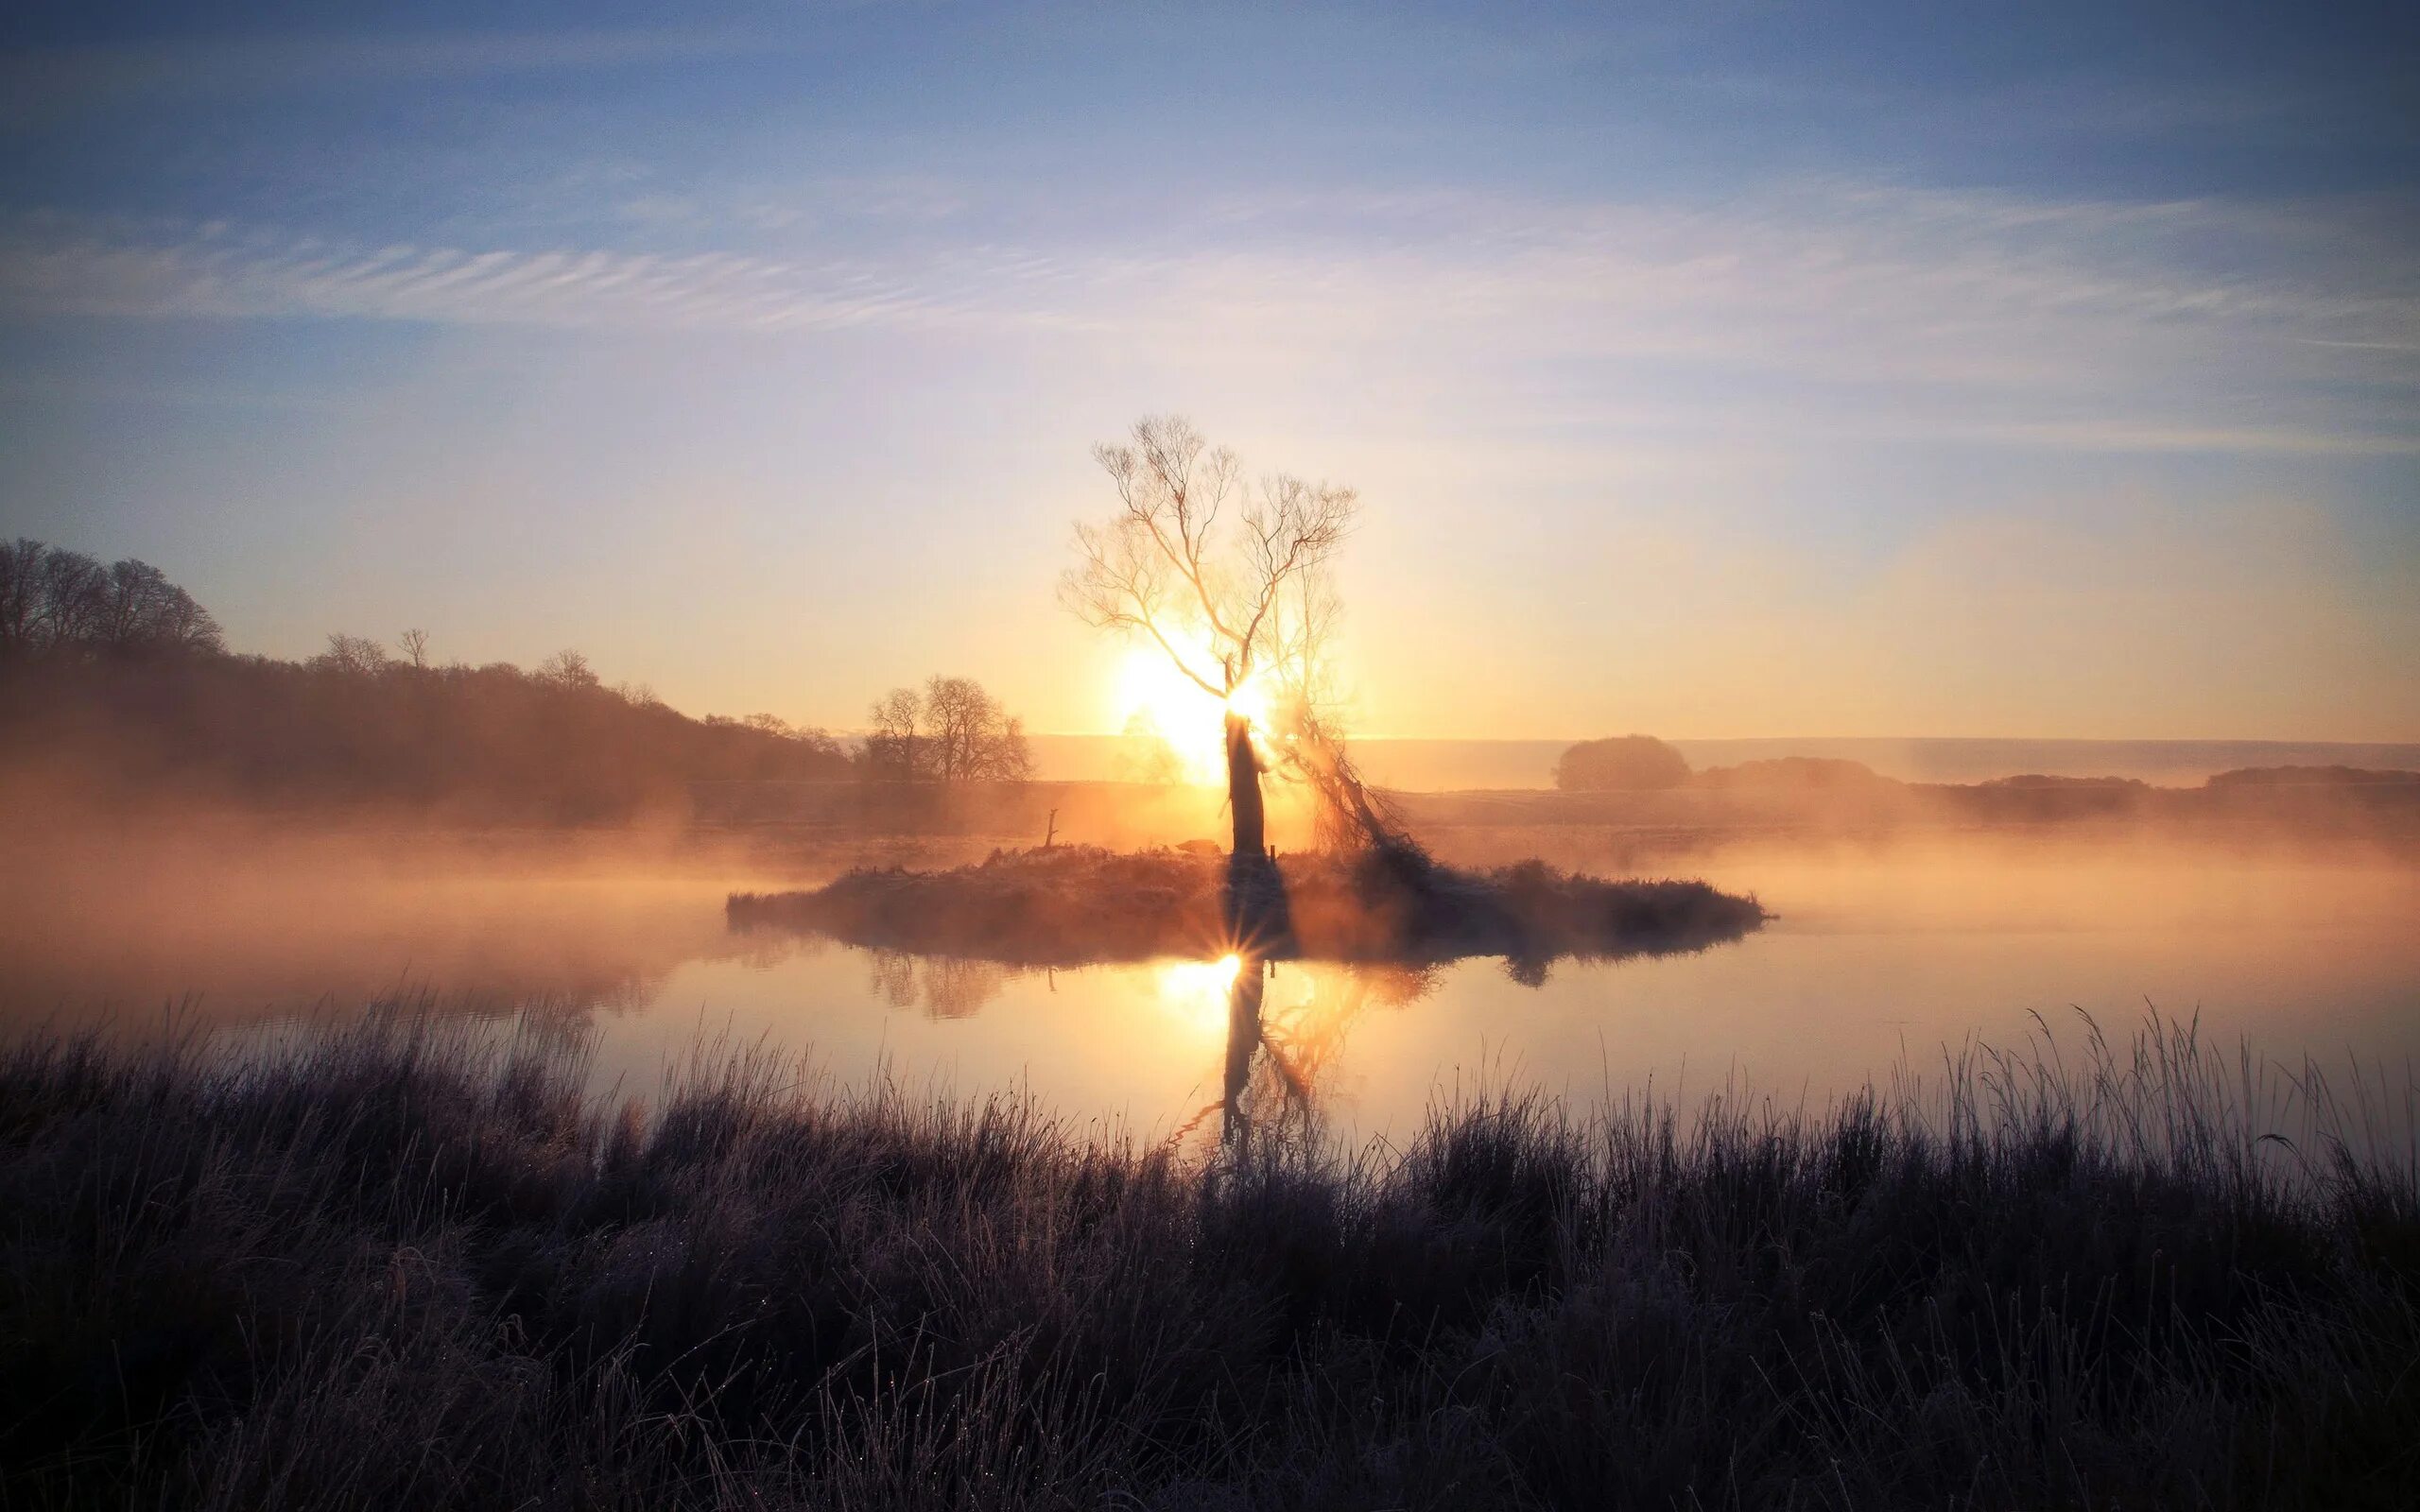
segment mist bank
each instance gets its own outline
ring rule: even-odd
[[[2019,778],[1977,784],[1904,783],[1863,770],[1747,765],[1697,773],[1687,784],[1662,789],[1573,792],[1530,789],[1446,792],[1386,791],[1385,805],[1414,837],[1459,859],[1495,863],[1543,853],[1546,837],[1587,837],[1637,850],[1643,862],[1742,840],[1894,839],[1983,831],[2103,839],[2135,836],[2233,845],[2322,846],[2420,853],[2420,774],[2286,767],[2223,773],[2193,788],[2160,787],[2126,779]],[[1223,793],[1217,788],[1097,782],[1038,782],[916,793],[871,793],[855,784],[759,782],[700,784],[691,793],[696,830],[734,836],[889,834],[978,838],[1022,846],[1045,840],[1117,847],[1211,841],[1224,833]],[[1290,851],[1314,838],[1303,790],[1277,783],[1271,792],[1271,840]]]
[[[1688,784],[1661,789],[1586,792],[1519,791],[1393,794],[1394,804],[1418,833],[1480,829],[1596,829],[1684,838],[1743,833],[1871,834],[1972,829],[2142,831],[2186,836],[2365,841],[2399,846],[2420,838],[2420,773],[2296,767],[2256,768],[2220,774],[2194,788],[2162,787],[2120,778],[2022,777],[1971,784],[1905,783],[1853,767],[1794,767],[1785,763],[1760,769],[1756,764],[1699,773]]]
[[[2081,777],[2116,776],[2160,785],[2191,785],[2233,768],[2284,765],[2326,765],[2420,770],[2420,743],[2359,743],[2309,741],[1801,737],[1668,740],[1697,770],[1793,757],[1858,762],[1885,776],[1910,782],[1971,783],[2027,774]],[[1500,790],[1553,787],[1556,762],[1573,740],[1358,738],[1352,748],[1365,775],[1374,785],[1411,791]],[[1108,781],[1122,775],[1126,743],[1122,736],[1078,734],[1029,734],[1038,776],[1071,781]]]

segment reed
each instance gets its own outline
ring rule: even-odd
[[[585,1039],[533,1022],[508,1034],[391,1005],[350,1025],[237,1054],[36,1038],[0,1057],[0,1482],[9,1506],[379,1507],[2399,1507],[2420,1504],[2420,1215],[2409,1088],[2283,1074],[2160,1020],[2117,1044],[2093,1028],[2001,1053],[1976,1046],[1820,1111],[1732,1097],[1689,1112],[1642,1097],[1590,1114],[1514,1092],[1441,1104],[1403,1147],[1340,1151],[1267,1141],[1203,1157],[1102,1131],[1014,1098],[941,1102],[887,1083],[836,1088],[761,1050],[703,1047],[648,1108],[589,1095]]]

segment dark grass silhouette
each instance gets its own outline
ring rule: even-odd
[[[2314,1078],[2263,1086],[2170,1025],[2082,1060],[1966,1054],[1928,1091],[1904,1082],[1817,1115],[1717,1104],[1692,1124],[1652,1102],[1585,1119],[1519,1095],[1441,1108],[1402,1151],[1350,1159],[1254,1140],[1200,1164],[1007,1101],[938,1104],[887,1086],[836,1094],[765,1054],[700,1054],[648,1118],[582,1098],[583,1041],[527,1028],[514,1039],[390,1011],[341,1032],[232,1060],[37,1040],[0,1063],[0,1467],[9,1506],[378,1507],[2409,1507],[2420,1494],[2420,1198],[2410,1161],[2357,1155],[2360,1116]]]
[[[733,895],[726,908],[735,928],[801,928],[862,945],[1039,966],[1217,955],[1238,947],[1233,916],[1269,910],[1233,907],[1230,863],[1225,856],[1165,850],[1120,853],[1087,846],[995,852],[981,864],[947,870],[858,869],[811,892]],[[1566,954],[1598,959],[1696,950],[1739,938],[1767,917],[1754,900],[1724,894],[1695,881],[1605,881],[1566,874],[1534,861],[1481,872],[1446,867],[1409,844],[1286,856],[1273,863],[1287,923],[1278,937],[1257,942],[1253,953],[1263,957],[1419,964],[1494,954],[1534,965]]]

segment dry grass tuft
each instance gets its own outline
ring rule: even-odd
[[[1253,1143],[1206,1166],[1089,1135],[1028,1105],[816,1091],[772,1057],[701,1056],[651,1118],[585,1099],[581,1041],[533,1032],[508,1040],[391,1010],[349,1030],[234,1060],[38,1040],[0,1057],[0,1500],[11,1506],[363,1507],[2405,1507],[2420,1503],[2420,1210],[2410,1156],[2384,1156],[2380,1105],[2216,1057],[2186,1029],[2156,1023],[2134,1046],[1964,1057],[1927,1087],[1909,1080],[1812,1117],[1718,1106],[1691,1124],[1651,1103],[1586,1119],[1517,1095],[1442,1108],[1399,1155]]]

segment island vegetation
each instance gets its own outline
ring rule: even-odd
[[[1092,846],[997,851],[979,864],[939,871],[864,867],[811,892],[732,895],[726,909],[735,927],[804,930],[876,949],[925,952],[1027,966],[1071,966],[1169,957],[1215,957],[1237,949],[1229,897],[1233,869],[1213,847],[1115,852]],[[1260,920],[1267,932],[1249,943],[1257,958],[1428,965],[1473,955],[1498,956],[1538,975],[1558,956],[1608,959],[1697,950],[1740,937],[1766,919],[1757,903],[1694,882],[1597,879],[1568,874],[1536,862],[1479,870],[1444,867],[1415,849],[1300,853],[1271,860],[1283,916]]]

